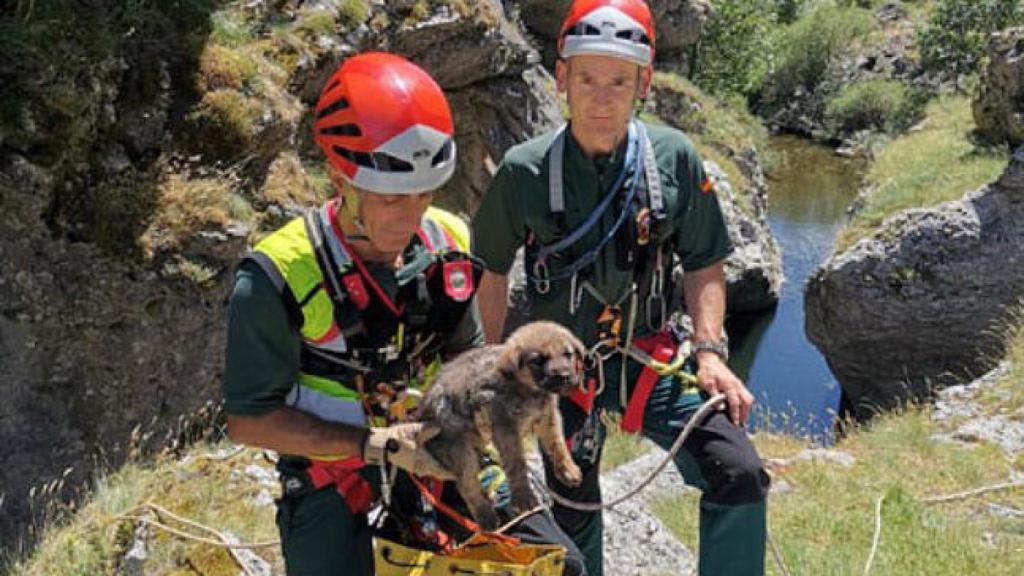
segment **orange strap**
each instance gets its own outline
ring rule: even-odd
[[[485,534],[493,538],[498,541],[514,546],[520,544],[520,539],[503,534],[486,532],[474,521],[459,513],[443,502],[419,479],[415,475],[409,474],[409,477],[413,483],[420,491],[423,496],[432,506],[446,515],[467,530],[476,534]]]

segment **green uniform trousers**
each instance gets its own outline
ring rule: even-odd
[[[714,412],[696,427],[673,460],[687,483],[701,490],[699,541],[699,574],[703,576],[751,576],[764,574],[766,511],[765,500],[770,480],[744,430],[730,423],[725,412]],[[548,484],[561,495],[580,502],[600,502],[599,467],[605,431],[598,415],[599,410],[621,411],[618,387],[611,380],[595,403],[595,410],[588,416],[572,402],[563,399],[561,406],[566,433],[572,442],[573,455],[584,474],[583,483],[575,489],[559,483],[546,464]],[[684,426],[707,398],[705,394],[684,387],[679,378],[668,376],[659,379],[646,405],[641,433],[665,450],[669,449]],[[603,576],[603,526],[601,513],[581,512],[557,505],[553,511],[559,524],[573,539],[586,557],[587,573],[592,576]],[[618,374],[620,365],[614,360],[605,364],[609,374]],[[640,368],[630,361],[631,373],[630,382],[635,382]]]

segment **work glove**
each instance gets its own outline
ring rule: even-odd
[[[455,476],[434,459],[425,448],[425,443],[441,431],[435,427],[426,427],[421,423],[403,423],[387,427],[369,428],[363,441],[362,458],[367,464],[373,465],[390,464],[419,476],[426,476],[444,480],[453,480]]]

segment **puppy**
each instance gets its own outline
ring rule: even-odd
[[[486,530],[496,530],[499,521],[493,505],[484,493],[478,478],[483,450],[491,441],[500,454],[509,483],[512,506],[520,512],[536,507],[537,500],[530,486],[523,450],[523,437],[533,434],[539,438],[542,448],[553,463],[555,475],[565,484],[576,487],[582,480],[581,472],[573,461],[566,445],[558,405],[558,395],[568,393],[578,386],[583,375],[584,346],[571,332],[556,323],[541,321],[525,325],[515,331],[504,344],[470,350],[444,365],[425,397],[420,410],[421,420],[440,429],[439,434],[427,442],[426,448],[439,462],[456,475],[456,487],[476,520]]]

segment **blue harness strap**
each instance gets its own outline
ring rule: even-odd
[[[527,277],[541,294],[550,289],[550,282],[568,279],[593,263],[631,215],[629,207],[636,197],[641,181],[646,179],[653,211],[663,212],[661,189],[654,158],[653,149],[642,123],[634,120],[629,124],[626,156],[622,169],[615,181],[592,212],[580,226],[555,243],[539,247],[532,257],[532,266],[528,266]],[[613,225],[597,244],[567,266],[553,275],[548,272],[547,265],[549,257],[575,244],[594,228],[611,206],[632,170],[632,177],[620,214]],[[549,152],[549,207],[552,213],[558,214],[565,211],[563,175],[565,138],[566,137],[564,125],[556,135]],[[656,197],[658,206],[653,204]]]

